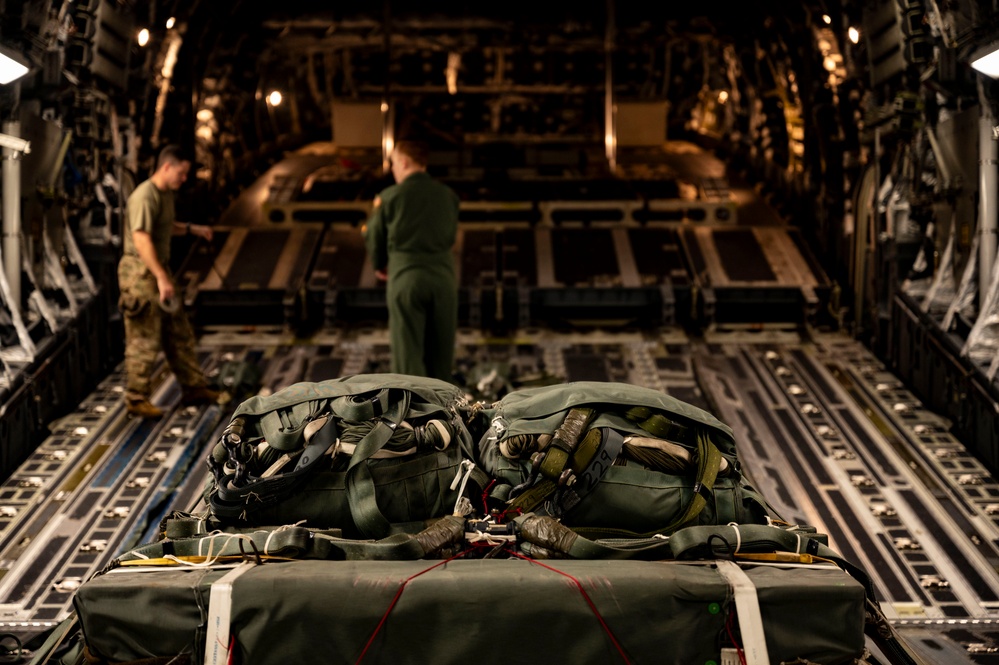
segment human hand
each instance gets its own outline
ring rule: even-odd
[[[165,276],[157,279],[157,285],[159,293],[159,299],[162,304],[173,299],[175,294],[175,289],[172,280]]]
[[[210,242],[213,238],[213,230],[210,226],[204,225],[192,224],[189,229],[191,234],[202,238]]]

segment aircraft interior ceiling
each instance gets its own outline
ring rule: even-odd
[[[459,340],[454,379],[474,399],[492,401],[519,387],[567,381],[619,381],[654,388],[709,411],[733,428],[747,473],[788,520],[817,526],[841,553],[870,572],[889,621],[928,663],[999,663],[999,235],[999,0],[831,0],[659,3],[612,0],[563,3],[334,3],[311,0],[0,0],[0,56],[23,65],[22,76],[0,85],[2,166],[0,280],[0,628],[30,643],[73,611],[73,591],[123,550],[152,538],[163,515],[200,506],[208,453],[240,400],[293,384],[389,370],[386,293],[366,253],[362,232],[376,195],[393,182],[387,159],[396,141],[419,138],[430,146],[428,172],[458,193]],[[167,412],[156,422],[129,417],[123,404],[123,333],[116,273],[127,197],[149,174],[160,149],[175,142],[192,151],[197,161],[177,200],[178,219],[212,226],[213,241],[175,236],[170,264],[195,329],[203,368],[227,399],[209,407],[182,407],[178,383],[164,366],[154,376],[153,401]]]

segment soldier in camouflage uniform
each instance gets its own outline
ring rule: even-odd
[[[125,366],[127,375],[126,406],[129,412],[144,418],[156,418],[163,412],[149,401],[151,391],[150,380],[157,355],[162,350],[182,389],[182,403],[186,405],[209,403],[217,400],[218,393],[208,388],[195,352],[195,335],[176,294],[174,280],[169,268],[171,235],[175,232],[193,234],[208,240],[212,238],[212,228],[203,225],[183,224],[175,221],[174,194],[186,180],[192,163],[178,146],[167,146],[159,155],[156,171],[135,189],[127,201],[127,227],[123,233],[124,251],[118,267],[120,302],[125,324]]]

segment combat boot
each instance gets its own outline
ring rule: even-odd
[[[193,387],[185,387],[182,392],[181,403],[185,406],[189,406],[211,404],[217,404],[220,393],[205,386],[195,386]]]
[[[145,419],[152,419],[162,417],[163,411],[154,405],[146,398],[131,398],[126,400],[126,408],[129,413]]]

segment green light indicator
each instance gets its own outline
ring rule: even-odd
[[[708,610],[710,614],[718,614],[721,609],[719,603],[709,603]]]

